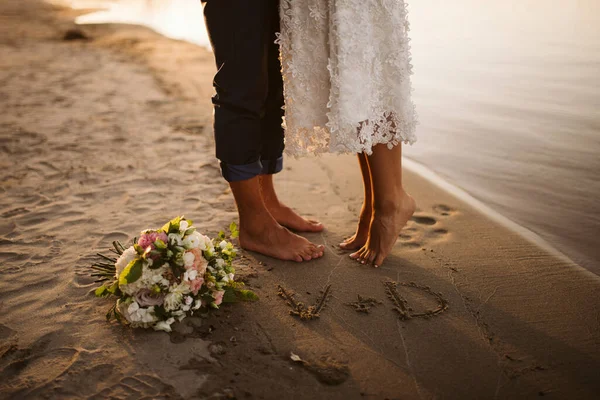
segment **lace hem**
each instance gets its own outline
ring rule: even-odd
[[[312,128],[296,127],[294,131],[286,130],[286,154],[297,157],[301,156],[328,153],[340,154],[361,153],[372,154],[372,148],[379,144],[386,144],[389,149],[402,143],[413,145],[416,141],[415,129],[417,124],[416,119],[412,119],[410,124],[395,118],[385,117],[378,120],[371,119],[348,129],[347,133],[339,136],[346,138],[350,136],[352,132],[357,136],[357,140],[353,141],[343,140],[335,140],[336,135],[332,135],[327,127],[316,126]],[[374,124],[369,121],[376,121]]]

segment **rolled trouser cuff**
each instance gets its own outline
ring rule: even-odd
[[[252,163],[243,165],[234,165],[225,163],[221,161],[220,163],[222,175],[225,180],[229,182],[233,182],[247,180],[255,177],[262,174],[263,169],[263,165],[260,160],[258,160]]]
[[[264,174],[272,174],[279,173],[283,168],[283,156],[279,157],[279,158],[271,160],[261,160],[262,165],[262,169],[261,173]]]

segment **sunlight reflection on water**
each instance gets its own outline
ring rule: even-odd
[[[72,8],[102,8],[103,10],[80,16],[76,19],[76,23],[81,24],[104,23],[121,23],[145,25],[166,36],[177,39],[184,40],[209,48],[210,46],[204,23],[202,6],[200,0],[136,0],[116,1],[72,0]]]

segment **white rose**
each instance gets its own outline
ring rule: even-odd
[[[198,242],[194,236],[192,235],[187,235],[183,240],[183,245],[185,249],[192,249],[198,247]]]
[[[223,259],[219,258],[216,261],[217,266],[219,267],[223,267],[225,265],[225,261]]]
[[[197,248],[202,251],[205,251],[207,248],[207,242],[210,242],[210,239],[196,231],[193,232],[193,233],[187,236],[183,241],[184,246],[188,249]]]
[[[186,317],[186,313],[184,311],[180,310],[173,312],[172,314],[178,322],[182,320]]]
[[[170,318],[165,321],[161,321],[156,323],[153,327],[155,330],[159,331],[161,330],[166,332],[170,332],[172,331],[171,326],[172,323],[174,323],[174,318]]]
[[[134,301],[129,306],[127,310],[129,314],[131,314],[136,313],[139,308],[139,307],[138,303]]]
[[[193,270],[189,270],[184,273],[184,281],[191,281],[197,278],[198,272],[199,271]]]
[[[227,246],[227,242],[224,240],[219,243],[219,247],[224,250]]]
[[[133,246],[128,248],[120,255],[115,264],[116,268],[116,277],[118,277],[128,264],[132,261],[138,256],[137,252]]]
[[[189,223],[185,220],[181,220],[183,221],[180,221],[179,229],[181,232],[185,232],[188,228],[189,227]]]
[[[141,308],[137,311],[140,316],[141,322],[146,323],[150,323],[155,321],[155,318],[152,312],[154,308],[155,307],[152,307],[148,308]]]
[[[175,292],[171,292],[165,296],[164,302],[164,306],[167,311],[175,310],[175,309],[179,308],[180,305],[183,297],[181,293]]]
[[[130,313],[128,312],[128,308],[131,302],[127,301],[121,301],[120,298],[117,302],[117,307],[122,316],[129,322],[132,323],[134,322],[131,317]]]
[[[187,267],[191,267],[193,264],[195,259],[195,255],[191,252],[185,252],[183,256],[184,266]]]
[[[178,309],[181,304],[183,300],[183,296],[190,293],[190,289],[187,283],[182,282],[178,285],[170,287],[170,293],[165,296],[164,305],[166,310],[170,311]]]

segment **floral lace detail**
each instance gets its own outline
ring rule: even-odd
[[[406,4],[401,0],[280,0],[281,31],[276,42],[280,45],[285,97],[286,153],[293,155],[311,154],[324,152],[345,153],[372,153],[372,147],[377,144],[387,144],[390,148],[400,143],[414,143],[417,121],[415,107],[411,99],[411,78],[412,70]]]

